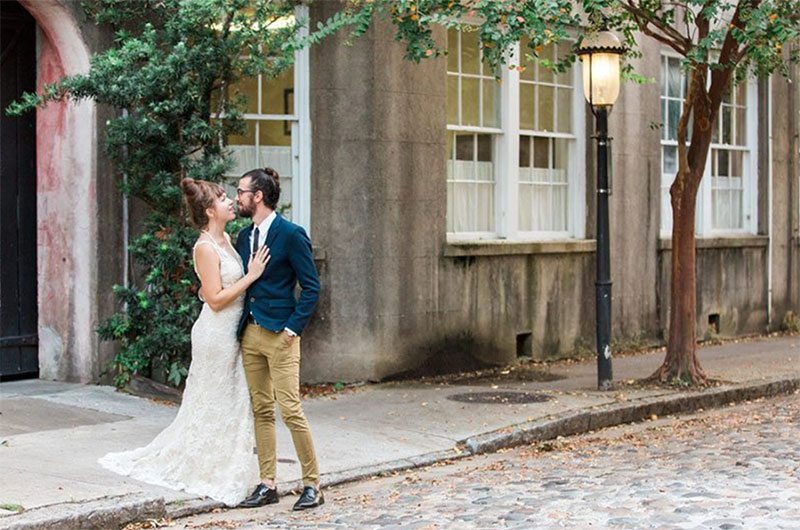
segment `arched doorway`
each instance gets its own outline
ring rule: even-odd
[[[28,146],[27,160],[35,159],[35,171],[23,177],[26,192],[18,196],[29,202],[16,210],[25,212],[24,218],[12,219],[19,230],[34,230],[33,235],[26,232],[17,238],[25,244],[34,244],[33,252],[10,254],[9,262],[3,253],[0,274],[13,272],[33,286],[34,295],[19,293],[1,301],[20,316],[24,305],[27,325],[33,314],[33,332],[15,336],[15,348],[27,348],[27,367],[8,377],[36,376],[35,366],[40,378],[88,382],[98,378],[104,363],[100,357],[96,332],[98,317],[98,206],[99,200],[98,187],[97,110],[92,101],[51,103],[21,118],[30,132],[30,119],[35,123],[35,135],[17,144]],[[1,0],[3,13],[25,18],[28,29],[22,33],[33,40],[33,64],[29,54],[17,59],[26,69],[26,83],[33,74],[36,90],[65,76],[88,72],[91,54],[78,21],[83,13],[80,4],[58,0]],[[3,100],[5,105],[6,59],[6,25],[3,29]],[[4,158],[3,202],[11,184],[6,184]],[[4,120],[3,151],[5,158],[6,142]],[[109,233],[117,226],[109,221]],[[33,356],[38,344],[38,360]]]
[[[3,111],[1,119],[0,148],[0,380],[39,376],[38,348],[37,255],[36,164],[36,116],[32,112],[19,117],[9,117]],[[0,109],[4,109],[25,92],[35,91],[36,85],[36,24],[34,18],[16,2],[0,2],[1,41],[0,94]]]

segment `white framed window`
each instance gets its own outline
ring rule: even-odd
[[[503,131],[500,126],[499,103],[499,85],[492,70],[483,60],[477,33],[450,30],[448,34],[448,67],[447,71],[448,93],[448,160],[447,167],[448,199],[447,232],[469,233],[475,236],[492,236],[495,232],[495,145]]]
[[[753,233],[757,232],[757,86],[755,80],[751,79],[734,86],[725,94],[712,134],[712,141],[703,179],[698,192],[696,210],[696,234],[701,237],[707,237]],[[677,123],[682,111],[687,88],[687,78],[681,67],[681,57],[663,53],[661,77],[662,148],[661,206],[661,238],[671,238],[672,214],[669,190],[678,169],[677,150]]]
[[[448,193],[447,224],[448,240],[493,239],[530,240],[584,238],[585,212],[585,177],[581,154],[585,152],[583,98],[575,86],[580,86],[579,69],[573,68],[561,75],[536,63],[523,70],[502,68],[499,82],[482,62],[478,33],[448,29],[448,143]],[[568,51],[569,43],[558,46],[543,47],[538,56],[555,61],[561,53]],[[511,53],[509,64],[518,64],[528,42],[521,42]]]
[[[310,231],[310,168],[311,138],[309,100],[309,51],[307,47],[296,52],[293,66],[276,78],[268,79],[263,76],[243,79],[229,89],[232,95],[240,94],[247,98],[247,106],[243,115],[246,125],[245,131],[240,135],[231,135],[225,140],[235,163],[226,175],[233,185],[244,172],[255,168],[272,167],[280,174],[281,196],[279,206],[286,217]],[[295,9],[295,17],[308,20],[308,7],[302,6]]]

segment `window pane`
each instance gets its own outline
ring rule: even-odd
[[[489,232],[494,231],[494,184],[477,184],[477,216],[476,231]]]
[[[524,36],[520,42],[520,60],[525,69],[520,73],[520,77],[522,80],[533,81],[535,80],[535,72],[536,68],[535,59],[532,63],[528,61],[527,57],[533,55],[534,51],[533,49],[529,47],[530,40]]]
[[[532,130],[534,129],[534,112],[535,96],[534,85],[530,84],[520,84],[520,128]]]
[[[259,122],[259,145],[291,146],[291,121],[277,120],[264,120]]]
[[[533,223],[532,230],[548,231],[552,229],[552,212],[551,189],[549,185],[535,185],[533,188]]]
[[[560,88],[557,91],[557,110],[558,114],[557,119],[557,131],[567,133],[571,132],[572,106],[572,89]]]
[[[232,167],[227,174],[230,175],[239,176],[245,172],[257,166],[257,150],[255,145],[256,133],[255,121],[247,121],[245,130],[242,135],[230,135],[227,139],[227,144],[231,153],[231,157],[234,163]]]
[[[451,131],[447,131],[447,147],[446,156],[448,160],[453,159],[454,155],[453,147],[454,143],[455,133]]]
[[[458,30],[454,28],[449,28],[447,35],[447,50],[448,48],[447,61],[448,66],[447,68],[449,72],[458,72],[458,60],[459,56],[458,43]]]
[[[278,77],[273,79],[264,79],[262,87],[262,114],[294,114],[294,68],[291,67]]]
[[[244,110],[245,113],[259,113],[258,104],[258,78],[246,77],[241,79],[236,83],[232,87],[231,93],[233,94],[233,97],[245,97],[247,100]]]
[[[458,125],[458,76],[448,75],[447,82],[447,123],[451,125]]]
[[[561,182],[566,182],[566,173],[568,166],[568,141],[565,139],[552,139],[553,150],[552,165],[556,172],[557,180]]]
[[[668,60],[667,83],[668,97],[681,98],[681,92],[682,74],[679,60],[670,58]]]
[[[736,108],[736,145],[742,146],[746,145],[746,125],[745,108]]]
[[[667,139],[673,140],[677,140],[677,131],[679,119],[680,119],[681,105],[680,101],[670,100],[668,103],[668,124]]]
[[[470,216],[476,210],[473,188],[474,185],[470,183],[454,183],[453,216],[453,228],[455,232],[469,232],[474,231],[473,223],[470,223]]]
[[[725,104],[732,104],[733,100],[733,92],[734,88],[733,83],[732,81],[723,93],[723,97],[722,102]]]
[[[732,228],[743,228],[743,194],[742,190],[730,191],[731,208]]]
[[[229,135],[227,138],[227,145],[255,145],[255,139],[256,135],[255,130],[255,122],[248,119],[245,123],[245,128],[241,135]]]
[[[567,41],[559,41],[557,49],[557,59],[561,60],[570,56],[571,54],[571,43]],[[572,68],[570,68],[563,73],[557,74],[556,81],[558,84],[572,86]]]
[[[677,146],[663,146],[662,151],[663,160],[663,164],[662,173],[673,176],[677,173]]]
[[[743,82],[736,86],[736,95],[735,104],[741,106],[746,106],[747,82]]]
[[[474,160],[474,135],[470,134],[456,134],[456,160],[467,160],[471,161]]]
[[[521,136],[519,142],[519,167],[531,167],[531,138],[526,136]]]
[[[568,188],[565,186],[552,187],[553,211],[552,229],[556,231],[567,231],[567,198]]]
[[[479,35],[476,31],[466,32],[461,31],[461,73],[479,74]]]
[[[721,110],[722,120],[722,134],[721,143],[729,144],[733,144],[732,125],[732,108],[728,106],[723,105]]]
[[[483,81],[483,126],[488,127],[500,127],[500,115],[499,96],[498,83],[493,80]]]
[[[538,82],[547,83],[554,83],[555,77],[552,70],[543,66],[539,63],[537,63]],[[547,59],[551,61],[554,59],[554,45],[550,44],[544,46],[539,55],[540,58]]]
[[[479,79],[461,78],[462,98],[462,125],[475,126],[479,126],[479,110],[480,106],[479,95]]]
[[[485,134],[477,135],[478,147],[477,160],[481,162],[491,162],[493,159],[492,154],[493,148],[492,149],[493,140],[493,136]]]
[[[724,176],[730,176],[729,154],[727,150],[717,150],[717,175]]]
[[[519,228],[522,231],[531,231],[533,224],[532,214],[533,208],[533,187],[527,184],[523,184],[519,186],[519,204],[518,208],[519,212],[518,218]]]
[[[730,175],[734,177],[743,177],[743,153],[739,151],[732,151],[729,156],[730,164]]]
[[[550,142],[548,138],[533,137],[534,153],[534,167],[539,168],[549,168],[550,164],[549,160]]]
[[[667,100],[662,98],[661,103],[661,116],[662,120],[661,135],[662,139],[668,139],[668,121],[667,104]]]
[[[554,88],[549,86],[538,85],[538,126],[537,130],[546,131],[554,131],[554,101],[555,99]]]

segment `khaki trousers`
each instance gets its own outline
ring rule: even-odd
[[[275,400],[279,405],[283,421],[290,431],[301,467],[304,485],[316,486],[320,480],[311,432],[300,402],[299,383],[300,349],[300,336],[296,337],[290,347],[286,342],[284,334],[272,332],[254,324],[248,324],[241,341],[242,358],[254,414],[256,442],[261,478],[274,480],[276,476]]]

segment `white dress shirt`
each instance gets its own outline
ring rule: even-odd
[[[264,219],[257,227],[259,231],[259,236],[258,247],[261,248],[265,243],[269,228],[274,220],[278,216],[274,211]],[[253,246],[253,238],[255,231],[256,225],[251,233],[249,240],[251,253]]]

